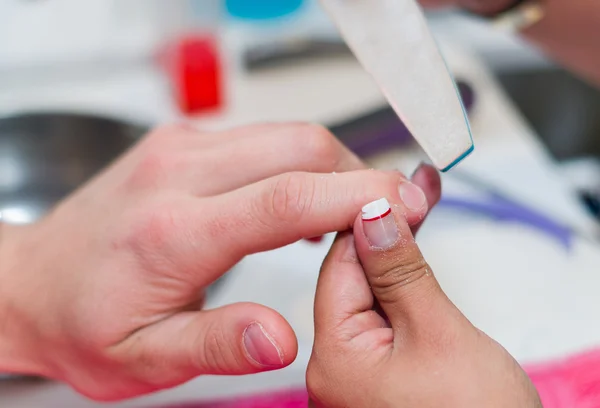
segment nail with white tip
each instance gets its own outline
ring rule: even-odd
[[[390,205],[387,199],[383,198],[365,205],[362,209],[362,215],[363,229],[367,238],[373,249],[385,250],[391,247],[397,242],[399,237],[398,230]]]

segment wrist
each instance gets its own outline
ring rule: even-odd
[[[0,222],[0,373],[31,375],[44,375],[43,367],[36,355],[40,352],[36,344],[34,331],[29,329],[34,326],[32,316],[26,312],[27,299],[25,287],[18,278],[23,276],[22,264],[19,260],[19,247],[17,238],[26,227],[11,226]]]

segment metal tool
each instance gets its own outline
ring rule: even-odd
[[[366,70],[373,76],[392,107],[433,162],[442,171],[448,171],[473,151],[474,147],[468,120],[454,80],[451,75],[431,33],[421,9],[414,0],[321,0],[322,4],[337,26],[342,36]]]

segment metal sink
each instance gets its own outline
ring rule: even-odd
[[[83,184],[127,149],[145,132],[145,128],[117,120],[95,116],[48,112],[44,113],[28,113],[0,119],[0,211],[5,222],[18,223],[27,223],[35,221],[40,218],[61,199]]]
[[[532,71],[498,73],[498,77],[508,94],[529,122],[557,160],[563,160],[581,157],[593,157],[600,158],[600,90],[576,78],[567,72],[557,68],[547,68]]]
[[[127,150],[148,130],[145,126],[126,122],[115,119],[89,115],[53,112],[23,114],[0,119],[0,211],[2,221],[17,224],[25,224],[37,221],[62,199],[86,182]],[[212,297],[225,278],[225,276],[211,285],[207,291],[207,299]]]

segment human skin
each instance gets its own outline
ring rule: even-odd
[[[600,3],[596,0],[540,0],[546,13],[541,21],[526,29],[522,33],[524,37],[537,46],[546,54],[567,68],[600,87],[600,41],[598,41],[598,28],[600,24]],[[426,7],[436,7],[452,5],[456,5],[479,14],[491,15],[509,6],[515,0],[419,0]]]
[[[307,384],[313,408],[390,408],[394,407],[413,408],[542,408],[541,402],[533,385],[525,373],[505,349],[471,324],[444,294],[415,242],[411,220],[402,215],[402,204],[391,198],[392,213],[379,220],[356,218],[353,230],[339,234],[323,265],[317,286],[315,304],[315,341],[307,372]]]
[[[205,289],[247,254],[274,249],[302,239],[348,229],[363,204],[381,196],[427,198],[433,205],[439,197],[439,185],[428,181],[438,176],[434,168],[423,166],[414,174],[414,185],[400,173],[370,170],[321,126],[294,123],[254,125],[221,132],[201,132],[186,126],[169,126],[153,131],[115,163],[62,202],[41,221],[27,226],[0,225],[0,372],[40,375],[66,382],[89,398],[105,401],[120,400],[172,387],[203,374],[241,375],[282,368],[293,362],[297,351],[296,335],[285,319],[275,311],[259,304],[234,304],[211,310],[201,310]],[[416,224],[424,219],[429,205],[416,210],[404,209],[406,216]]]

